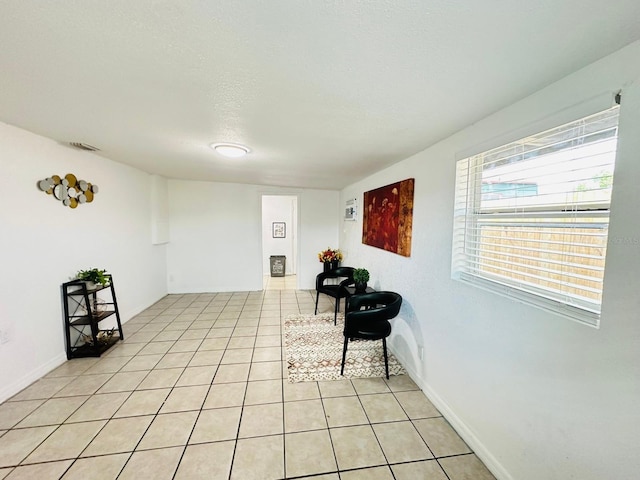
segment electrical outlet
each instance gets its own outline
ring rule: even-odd
[[[6,330],[0,330],[0,344],[4,344],[9,342],[9,338],[8,331]]]
[[[424,360],[424,348],[421,346],[419,346],[418,349],[418,355],[420,360]]]

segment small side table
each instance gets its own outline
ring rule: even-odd
[[[346,290],[349,294],[349,296],[351,296],[356,294],[356,291],[355,286],[349,286],[344,288],[346,289]],[[376,291],[376,290],[370,287],[365,288],[365,292],[358,292],[358,294],[367,293],[372,293]]]
[[[347,286],[349,287],[345,287],[345,289],[348,293],[348,295],[345,299],[345,316],[348,309],[349,301],[349,300],[351,296],[365,293],[372,293],[377,291],[371,287],[367,287],[364,292],[360,292],[356,293],[356,291],[355,286]]]

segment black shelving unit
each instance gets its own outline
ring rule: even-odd
[[[89,289],[86,282],[82,280],[73,280],[62,284],[62,291],[64,314],[64,323],[67,359],[83,357],[98,357],[118,341],[124,339],[114,286],[113,279],[110,274],[105,274],[109,282],[106,286],[98,285]],[[112,329],[101,328],[100,323],[114,314],[117,326]]]

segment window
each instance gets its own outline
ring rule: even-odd
[[[617,140],[619,106],[579,120],[461,160],[457,163],[454,222],[452,273],[454,278],[596,325],[599,321],[607,242],[610,204]]]

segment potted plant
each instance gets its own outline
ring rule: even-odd
[[[327,249],[318,253],[318,257],[319,261],[323,263],[324,271],[328,271],[333,270],[339,266],[339,262],[343,260],[343,253],[338,249],[333,249],[329,247]]]
[[[90,269],[77,271],[76,278],[77,278],[86,282],[89,289],[96,288],[97,285],[105,286],[109,284],[109,280],[106,276],[106,270],[94,268]]]
[[[367,287],[367,283],[370,279],[370,275],[368,270],[364,268],[355,268],[353,274],[353,279],[355,283],[355,289],[357,293],[364,293]]]

